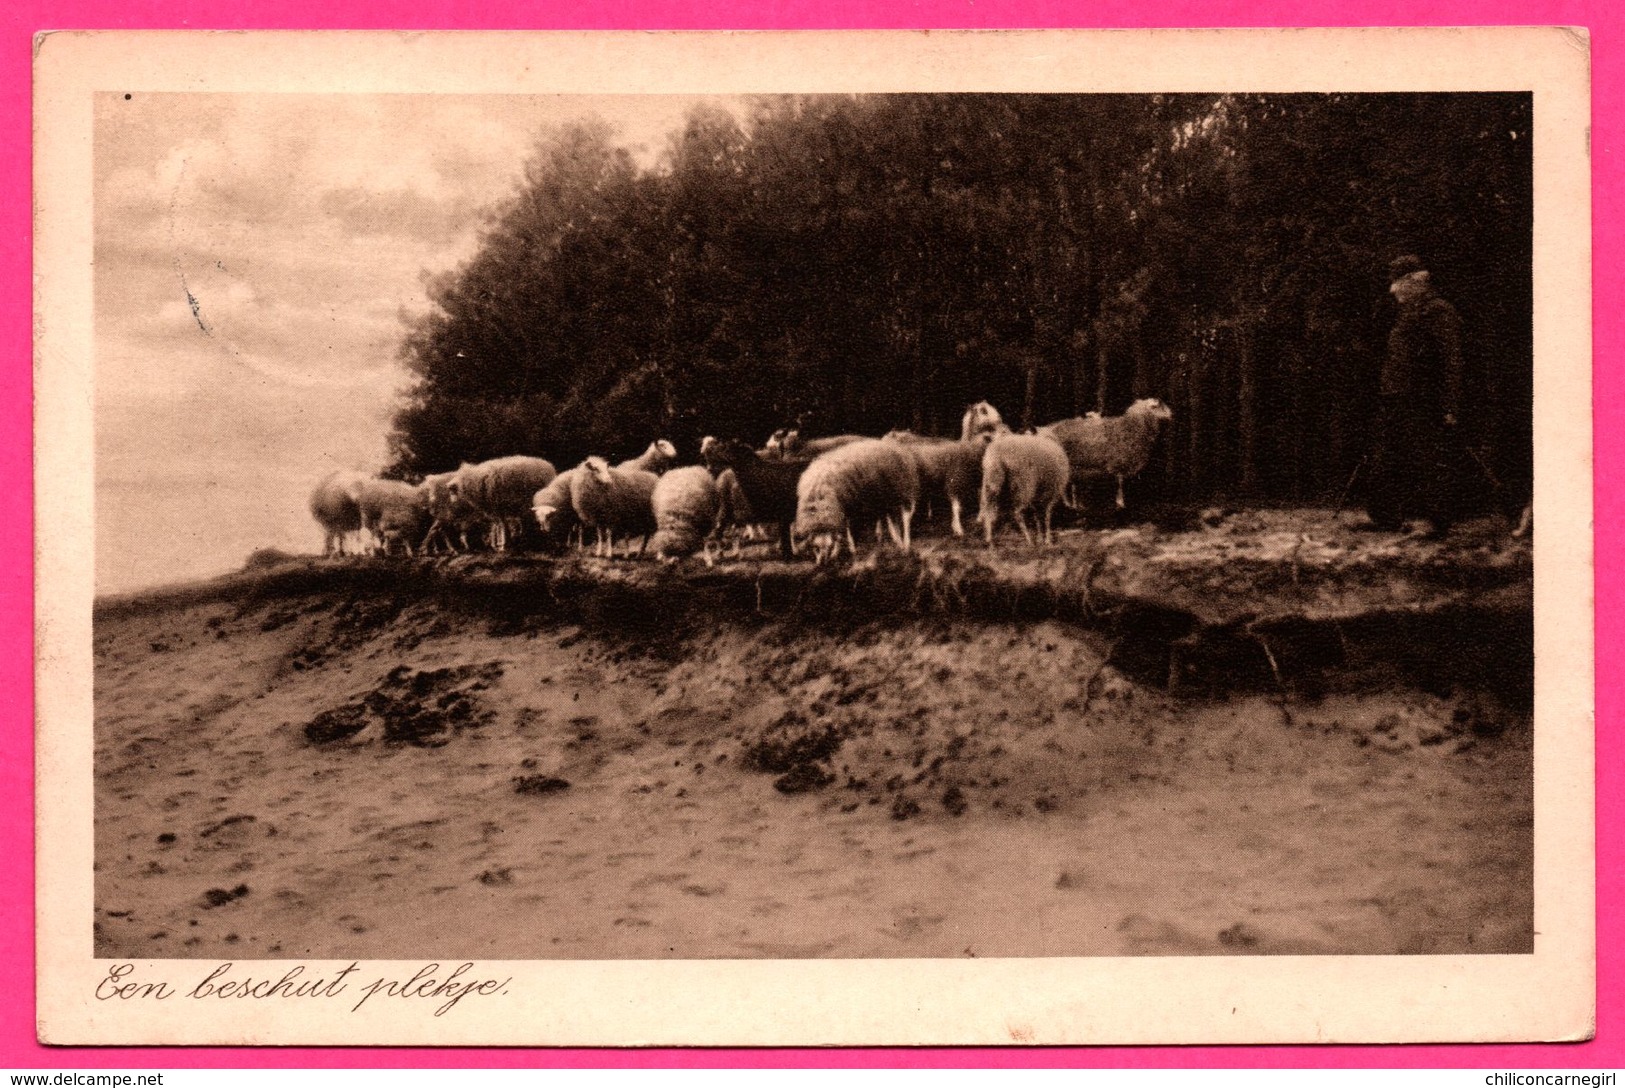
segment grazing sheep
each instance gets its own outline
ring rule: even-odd
[[[968,441],[979,436],[990,435],[1009,431],[998,410],[988,402],[982,401],[969,406],[962,418],[961,441]]]
[[[571,497],[572,482],[582,470],[581,465],[561,473],[549,484],[535,493],[532,499],[532,508],[534,516],[543,533],[554,539],[568,539],[580,525]]]
[[[984,452],[979,517],[984,526],[987,545],[991,547],[1001,507],[1007,507],[1029,544],[1034,541],[1026,523],[1026,515],[1030,510],[1036,518],[1042,512],[1042,543],[1050,544],[1053,508],[1061,499],[1069,479],[1069,466],[1066,453],[1056,440],[1042,435],[1005,434],[994,437]]]
[[[448,486],[448,493],[488,518],[492,525],[492,545],[498,552],[506,549],[510,525],[519,530],[530,509],[535,492],[550,483],[557,475],[554,465],[542,458],[525,456],[507,456],[473,465],[463,464]]]
[[[710,541],[719,527],[720,497],[716,481],[704,466],[686,466],[661,475],[650,497],[657,529],[650,543],[658,560],[678,559],[704,547],[707,565],[711,564]]]
[[[772,459],[761,456],[747,444],[736,439],[722,441],[708,435],[701,444],[701,457],[712,469],[731,468],[755,518],[778,524],[781,555],[787,560],[794,556],[791,527],[796,515],[798,481],[810,462],[799,458]]]
[[[381,509],[375,529],[384,555],[392,554],[398,548],[407,555],[416,554],[423,549],[434,519],[428,510],[426,494],[418,493],[412,502],[388,503]]]
[[[920,478],[921,500],[945,495],[950,507],[952,532],[957,536],[964,536],[962,513],[965,507],[977,501],[981,484],[983,452],[994,433],[981,430],[971,438],[960,440],[925,437],[906,431],[892,431],[884,439],[901,445],[914,459]]]
[[[920,492],[919,474],[914,459],[897,444],[878,439],[866,439],[837,448],[813,461],[801,476],[797,488],[797,510],[791,536],[812,539],[816,563],[839,554],[842,536],[855,556],[856,549],[850,526],[884,523],[895,541],[904,552],[910,549],[910,525]]]
[[[352,533],[359,533],[362,528],[361,513],[353,494],[354,489],[365,477],[353,471],[340,470],[329,474],[317,484],[310,497],[309,510],[324,532],[323,555],[346,555],[346,539]]]
[[[659,478],[652,472],[612,467],[601,457],[589,457],[575,473],[571,482],[572,507],[583,525],[594,530],[596,537],[594,554],[613,557],[615,535],[619,534],[626,538],[643,537],[639,555],[646,549],[649,537],[655,530],[652,495]]]
[[[650,444],[643,453],[636,457],[622,462],[615,466],[619,469],[644,471],[659,474],[664,472],[675,462],[677,454],[672,443],[664,439],[658,439]]]
[[[774,439],[778,439],[778,455],[784,459],[795,458],[812,459],[847,445],[866,440],[866,435],[845,434],[811,439],[803,438],[798,430],[791,429],[786,431],[775,432],[774,438],[770,438],[769,445],[771,449]]]
[[[1140,473],[1148,462],[1160,433],[1172,416],[1171,410],[1158,399],[1148,398],[1134,402],[1122,416],[1102,418],[1097,414],[1061,420],[1038,429],[1038,434],[1053,437],[1065,448],[1074,484],[1089,477],[1114,476],[1117,484],[1116,507],[1121,510],[1125,505],[1123,481]]]
[[[424,540],[424,550],[430,553],[442,545],[447,552],[471,551],[470,531],[487,524],[487,518],[467,502],[450,484],[459,477],[456,471],[427,476],[421,486],[425,493],[432,524]]]
[[[417,486],[393,480],[360,479],[349,493],[359,508],[362,528],[373,536],[376,550],[384,554],[391,554],[397,545],[409,555],[414,553],[426,534],[433,519],[429,513],[427,493]]]

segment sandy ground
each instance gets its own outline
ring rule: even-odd
[[[1531,743],[1528,716],[1482,693],[1384,690],[1177,700],[1106,668],[1104,638],[1065,623],[988,623],[958,617],[838,626],[719,616],[713,631],[678,643],[631,642],[573,626],[502,623],[438,608],[329,593],[250,603],[199,603],[102,619],[96,626],[96,955],[105,957],[542,958],[876,957],[1525,952],[1532,950]]]

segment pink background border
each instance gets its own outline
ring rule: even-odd
[[[12,653],[0,659],[0,717],[14,755],[0,764],[0,856],[19,859],[0,895],[0,1068],[391,1067],[716,1067],[720,1066],[919,1067],[1624,1067],[1620,976],[1625,914],[1612,912],[1625,882],[1619,830],[1625,811],[1620,737],[1614,733],[1621,693],[1610,684],[1621,659],[1610,638],[1625,633],[1619,612],[1625,579],[1616,574],[1625,497],[1617,487],[1625,444],[1625,375],[1605,361],[1618,358],[1625,332],[1621,277],[1625,249],[1620,230],[1623,71],[1614,34],[1625,34],[1625,16],[1602,0],[1515,2],[1511,0],[1279,0],[1255,3],[1184,0],[1095,0],[1087,5],[1056,0],[604,0],[529,12],[502,5],[475,12],[452,0],[243,0],[228,5],[186,0],[13,0],[0,11],[0,130],[11,153],[0,157],[0,274],[9,288],[0,299],[0,331],[13,363],[0,368],[0,463],[12,485],[0,490],[0,634]],[[1604,300],[1595,317],[1598,736],[1598,902],[1605,905],[1599,922],[1598,1038],[1587,1044],[1490,1046],[701,1051],[127,1048],[44,1048],[34,1040],[31,490],[30,486],[31,229],[30,222],[30,39],[38,30],[81,28],[602,28],[691,29],[722,28],[1398,25],[1559,24],[1591,28],[1594,108],[1594,299]]]

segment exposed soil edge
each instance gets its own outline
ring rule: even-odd
[[[449,611],[481,614],[503,627],[521,628],[537,623],[579,623],[600,634],[677,643],[723,622],[767,622],[794,616],[821,626],[849,627],[880,620],[950,615],[990,621],[1055,619],[1097,632],[1111,643],[1110,664],[1136,680],[1185,696],[1218,695],[1237,690],[1291,690],[1306,693],[1404,682],[1443,693],[1454,688],[1490,689],[1526,705],[1533,696],[1533,595],[1527,571],[1479,572],[1465,580],[1459,569],[1439,568],[1442,576],[1399,607],[1353,582],[1337,594],[1259,593],[1247,609],[1162,572],[1157,579],[1119,572],[1100,552],[1000,569],[953,555],[893,556],[838,568],[768,562],[731,563],[713,569],[528,557],[439,560],[297,560],[201,583],[97,600],[97,622],[222,601],[244,607],[315,594],[388,595],[398,601],[432,599]]]

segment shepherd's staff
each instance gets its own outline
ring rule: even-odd
[[[1360,459],[1344,486],[1339,495],[1338,500],[1334,513],[1334,518],[1341,514],[1344,508],[1346,500],[1358,477],[1369,461],[1371,455],[1367,454]]]

